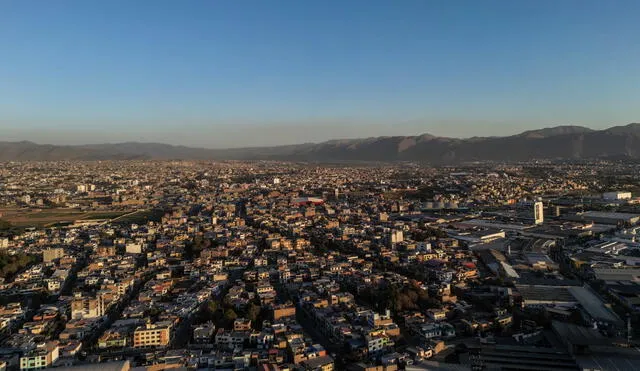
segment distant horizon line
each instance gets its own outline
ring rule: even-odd
[[[232,147],[206,147],[194,145],[194,146],[183,144],[174,144],[158,141],[140,141],[134,140],[114,141],[98,142],[79,144],[55,144],[25,139],[21,140],[0,141],[0,143],[26,143],[45,146],[72,147],[87,147],[107,145],[121,145],[134,144],[159,145],[197,149],[212,150],[227,150],[238,149],[261,148],[285,147],[327,143],[345,141],[352,141],[381,138],[413,138],[427,136],[435,138],[458,140],[463,140],[489,138],[503,138],[523,135],[523,134],[539,132],[556,129],[584,129],[595,132],[600,131],[606,131],[615,128],[619,128],[628,127],[636,125],[640,126],[639,122],[632,122],[625,125],[618,125],[600,129],[595,129],[587,126],[579,125],[562,125],[552,126],[535,129],[528,129],[515,134],[505,135],[498,135],[462,137],[434,135],[430,133],[424,133],[413,135],[388,135],[347,137],[316,141],[306,141],[290,144],[259,145],[255,145]]]

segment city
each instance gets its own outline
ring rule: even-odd
[[[631,371],[640,369],[640,0],[565,0],[561,1],[467,0],[97,0],[0,0],[0,371]]]
[[[333,370],[460,369],[526,367],[533,369],[593,369],[598,363],[612,362],[622,369],[640,367],[639,269],[640,243],[636,239],[640,217],[638,164],[621,162],[542,162],[431,167],[414,164],[320,165],[263,161],[123,161],[3,163],[0,169],[1,235],[0,242],[1,368],[27,370],[49,367],[85,369],[97,364],[122,369],[140,367],[151,371],[175,368],[225,370]]]

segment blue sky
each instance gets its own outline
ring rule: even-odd
[[[639,1],[544,0],[532,1],[399,0],[325,1],[234,0],[198,1],[153,0],[65,1],[8,0],[0,2],[0,131],[2,140],[31,140],[43,143],[90,143],[135,140],[215,147],[282,144],[351,137],[429,133],[448,136],[505,135],[532,128],[570,124],[601,128],[638,121],[640,106],[640,24],[637,20]]]

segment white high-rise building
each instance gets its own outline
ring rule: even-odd
[[[401,230],[392,229],[389,233],[388,237],[390,246],[392,246],[396,244],[404,241],[403,235],[403,231]]]
[[[535,224],[542,224],[544,221],[544,207],[542,202],[541,201],[537,201],[533,203],[533,210],[534,220]]]

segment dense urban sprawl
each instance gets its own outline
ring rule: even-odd
[[[0,164],[0,369],[30,370],[48,368],[87,370],[94,368],[160,370],[176,368],[222,370],[357,370],[594,369],[609,363],[621,370],[640,369],[638,346],[640,323],[640,226],[640,165],[620,162],[541,162],[433,167],[410,163],[395,164],[329,165],[271,162],[98,161],[94,162],[13,162]]]

